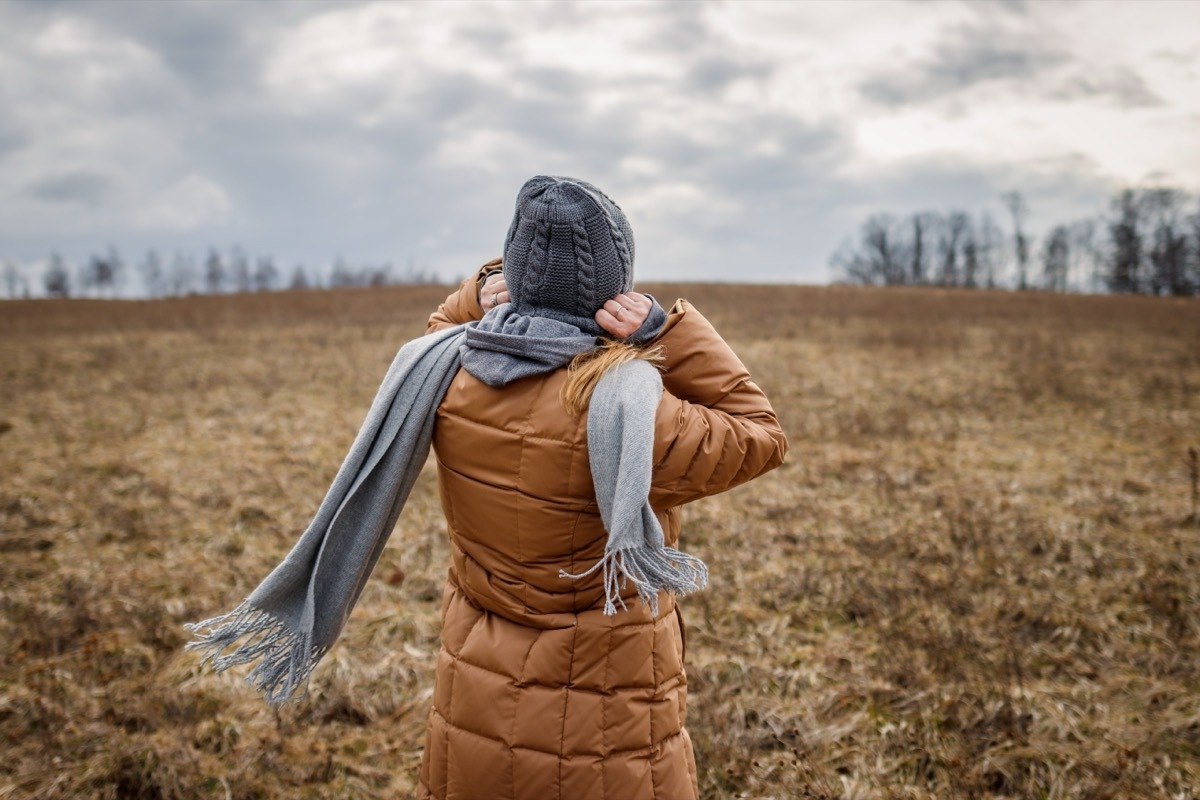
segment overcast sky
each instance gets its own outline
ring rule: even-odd
[[[1001,192],[1024,192],[1035,232],[1103,209],[1115,188],[1161,181],[1195,192],[1200,182],[1200,2],[664,2],[497,3],[123,2],[0,2],[0,257],[29,264],[55,249],[74,260],[113,244],[132,260],[150,247],[202,254],[207,245],[273,254],[285,264],[384,261],[432,268],[449,281],[499,252],[518,186],[534,173],[573,175],[598,184],[624,208],[635,230],[639,278],[825,282],[830,255],[870,212],[991,208],[1002,220]]]

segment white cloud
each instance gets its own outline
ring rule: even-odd
[[[152,229],[172,231],[188,231],[203,227],[219,225],[228,221],[231,209],[231,201],[220,185],[200,175],[190,174],[180,179],[151,198],[136,214],[141,227]]]

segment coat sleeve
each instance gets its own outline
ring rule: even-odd
[[[665,351],[664,389],[656,414],[654,464],[650,501],[654,508],[668,508],[723,491],[760,475],[781,464],[789,445],[770,403],[735,353],[707,320],[685,300],[678,301],[672,309],[663,330],[655,340]]]
[[[483,314],[478,295],[480,283],[487,272],[501,266],[501,258],[494,258],[486,263],[461,283],[457,290],[451,293],[427,321],[426,333],[430,333],[482,318]]]

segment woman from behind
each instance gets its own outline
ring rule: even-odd
[[[696,800],[696,769],[685,720],[684,626],[675,596],[704,587],[708,567],[677,548],[681,505],[747,481],[780,464],[788,446],[771,406],[728,345],[696,309],[681,300],[667,313],[650,297],[633,291],[634,236],[620,207],[583,180],[538,176],[521,188],[501,261],[490,262],[431,316],[428,334],[401,346],[342,465],[309,525],[279,565],[232,611],[191,625],[191,643],[217,671],[253,662],[247,680],[275,707],[303,694],[312,671],[340,635],[433,447],[452,557],[443,597],[441,644],[417,796],[442,800]]]
[[[621,209],[594,186],[576,179],[539,176],[522,186],[503,252],[449,297],[428,321],[431,332],[479,320],[467,329],[461,364],[437,410],[432,438],[452,555],[443,601],[442,642],[417,796],[442,800],[497,798],[608,800],[697,798],[696,769],[685,720],[684,626],[675,595],[700,587],[707,576],[702,562],[677,550],[681,505],[752,479],[782,462],[788,445],[771,405],[728,345],[696,309],[681,299],[666,313],[653,298],[633,291],[634,236]]]

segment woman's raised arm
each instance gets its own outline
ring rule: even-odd
[[[657,508],[674,506],[724,491],[764,473],[782,463],[789,445],[771,404],[760,388],[752,380],[745,366],[708,320],[686,301],[680,299],[672,309],[662,333],[654,342],[665,349],[664,391],[657,411],[651,504]]]
[[[496,258],[487,262],[474,273],[460,283],[459,288],[452,292],[427,321],[426,334],[483,318],[484,311],[479,301],[479,286],[485,274],[500,267],[502,259]]]

